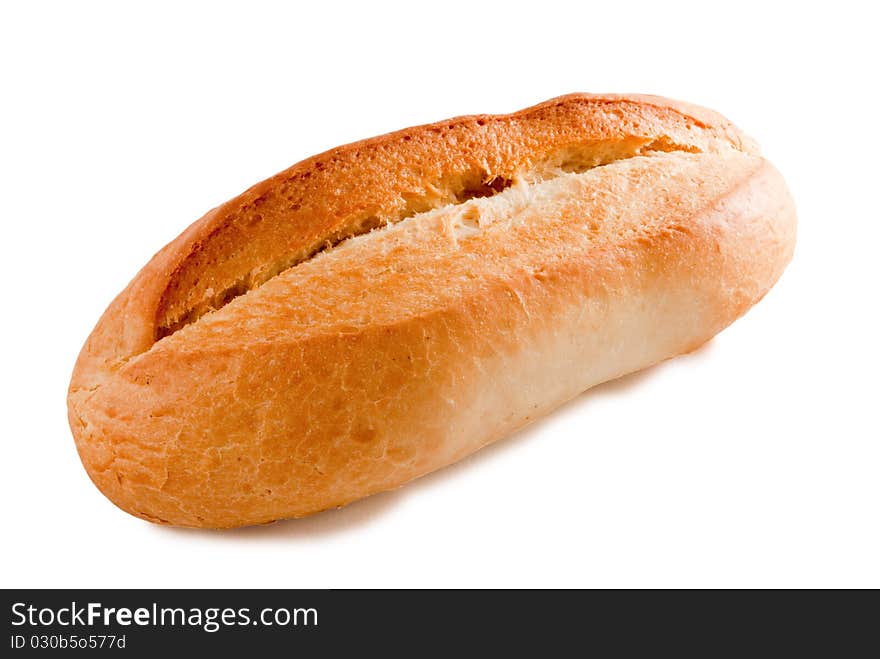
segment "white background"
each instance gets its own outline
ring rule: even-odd
[[[880,458],[877,376],[878,113],[876,24],[853,3],[589,3],[536,2],[403,4],[223,3],[4,3],[0,15],[0,170],[3,243],[2,500],[3,533],[0,585],[7,587],[92,586],[120,587],[665,586],[880,586]],[[467,460],[396,491],[307,519],[229,532],[182,530],[151,525],[118,511],[89,483],[65,422],[66,387],[77,352],[105,306],[152,254],[204,211],[300,159],[348,141],[460,114],[511,111],[572,91],[657,93],[715,107],[755,137],[788,180],[799,207],[799,241],[794,261],[764,302],[699,352],[593,390],[531,427]]]

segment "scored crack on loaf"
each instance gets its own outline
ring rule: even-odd
[[[771,287],[792,255],[795,226],[793,205],[780,176],[734,126],[714,112],[656,97],[577,95],[562,97],[511,115],[466,117],[409,129],[332,150],[291,167],[205,215],[155,257],[107,309],[79,356],[69,395],[70,423],[84,464],[98,487],[120,507],[145,519],[192,526],[234,526],[308,514],[390,488],[456,460],[557,406],[588,387],[695,348],[743,313]]]

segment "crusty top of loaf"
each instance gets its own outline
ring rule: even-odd
[[[724,154],[692,154],[675,152],[633,157],[580,173],[562,173],[539,183],[514,185],[489,198],[477,198],[425,212],[349,240],[275,276],[256,289],[177,331],[150,351],[152,359],[140,360],[146,371],[157,372],[156,365],[171,354],[203,352],[221,353],[245,350],[259,342],[293,344],[328,335],[356,334],[370,328],[387,327],[454,306],[525,273],[540,280],[567,263],[573,268],[583,267],[578,258],[588,242],[595,253],[611,249],[624,253],[626,245],[643,248],[658,234],[672,232],[691,233],[687,220],[712,205],[760,168],[761,159],[737,151]]]
[[[108,308],[83,350],[70,389],[94,388],[118,365],[238,297],[257,288],[278,275],[349,238],[439,208],[497,194],[518,183],[539,181],[564,173],[577,173],[621,159],[667,151],[709,153],[741,152],[756,153],[756,145],[728,121],[713,111],[660,97],[572,94],[512,114],[467,116],[408,129],[343,146],[305,160],[264,181],[206,214],[156,255]]]

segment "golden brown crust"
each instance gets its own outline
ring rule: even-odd
[[[732,148],[754,153],[757,147],[728,121],[710,110],[659,97],[571,94],[510,115],[469,116],[407,129],[343,146],[305,160],[255,186],[203,216],[155,256],[113,303],[96,329],[99,335],[85,350],[75,386],[88,388],[106,367],[148,349],[160,337],[186,322],[189,308],[220,301],[242,287],[249,288],[274,272],[266,264],[292,263],[360,226],[381,223],[450,202],[450,195],[493,179],[510,179],[541,160],[565,156],[573,146],[590,145],[600,158],[628,157],[643,150],[681,148],[708,152]]]
[[[147,519],[183,525],[225,527],[304,515],[401,484],[460,458],[597,383],[694,348],[742,314],[775,282],[790,257],[794,241],[794,210],[782,179],[732,125],[714,112],[654,97],[571,95],[511,115],[466,117],[406,130],[333,150],[294,166],[206,215],[155,257],[108,309],[85,346],[75,369],[69,399],[71,425],[83,462],[96,484],[121,508]],[[308,259],[318,246],[356,233],[366,217],[386,226]],[[240,284],[247,293],[204,315],[204,301],[226,286]],[[266,275],[290,262],[299,264],[270,278]]]

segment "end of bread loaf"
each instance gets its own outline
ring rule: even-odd
[[[592,386],[693,349],[739,317],[769,290],[791,258],[795,237],[795,209],[783,180],[747,137],[715,112],[657,97],[576,95],[563,97],[511,115],[461,117],[344,146],[299,163],[208,213],[160,252],[112,303],[85,344],[73,374],[68,401],[70,423],[83,463],[96,485],[122,509],[151,521],[189,526],[230,527],[306,515],[399,485],[470,454]]]

